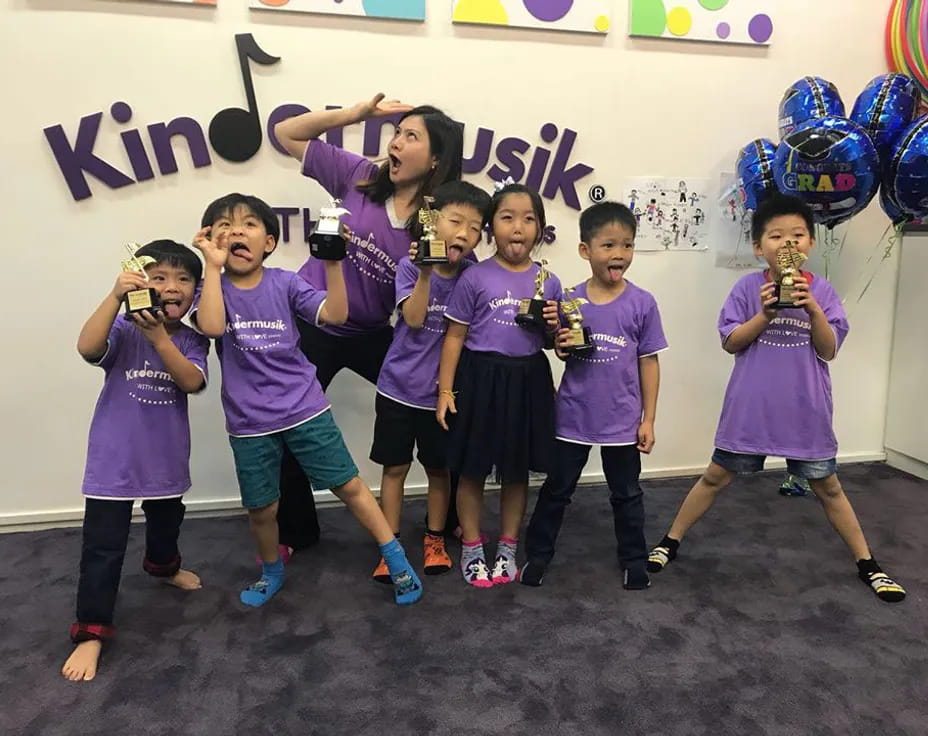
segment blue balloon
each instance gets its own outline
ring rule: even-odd
[[[888,195],[901,211],[914,218],[920,219],[928,217],[928,114],[913,123],[905,130],[892,154],[887,169],[884,183]]]
[[[775,183],[781,192],[799,197],[812,207],[816,221],[831,228],[849,219],[867,206],[876,193],[880,183],[878,154],[872,142],[860,126],[844,118],[828,117],[822,119],[809,121],[800,126],[783,140],[778,148],[774,164]]]
[[[756,211],[757,207],[766,195],[776,190],[776,185],[774,180],[773,165],[777,146],[770,139],[761,138],[751,142],[740,150],[736,163],[736,169],[739,181],[739,186],[742,202],[746,210]]]
[[[865,129],[876,147],[883,165],[887,162],[891,153],[906,127],[910,125],[915,116],[919,100],[919,90],[915,81],[904,74],[892,73],[876,77],[867,85],[856,101],[850,119]]]
[[[913,218],[901,210],[888,193],[885,186],[881,186],[880,191],[880,204],[884,212],[895,226],[909,221]]]
[[[781,140],[792,132],[800,125],[808,121],[828,116],[845,117],[845,106],[835,85],[821,78],[808,76],[796,81],[784,94],[779,107],[779,131]]]

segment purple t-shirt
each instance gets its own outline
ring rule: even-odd
[[[828,363],[817,356],[811,337],[811,323],[808,315],[802,308],[782,309],[754,342],[737,354],[725,397],[715,441],[716,447],[733,452],[812,460],[830,459],[836,457],[837,443],[832,426],[833,406]],[[753,317],[759,309],[759,291],[766,278],[762,271],[744,275],[734,286],[721,310],[718,327],[723,342],[741,324]],[[841,301],[833,288],[825,278],[802,272],[811,279],[810,289],[836,336],[836,345],[839,349],[850,329]]]
[[[307,147],[302,164],[303,175],[313,178],[332,196],[341,200],[341,205],[351,213],[342,219],[352,233],[343,267],[349,306],[348,320],[343,326],[323,326],[324,331],[337,335],[356,335],[387,326],[395,305],[394,287],[398,262],[408,253],[411,239],[403,221],[395,220],[392,197],[383,204],[376,204],[356,189],[357,182],[375,178],[377,167],[362,156],[351,153],[320,140],[312,140]],[[318,289],[325,289],[324,262],[311,257],[297,273]]]
[[[627,445],[637,443],[637,432],[643,413],[638,359],[662,351],[668,347],[656,301],[649,293],[628,281],[622,294],[606,304],[584,303],[580,308],[584,326],[590,328],[595,349],[589,356],[569,358],[558,390],[556,406],[557,410],[556,435],[559,439],[585,444]],[[587,285],[585,281],[575,288],[572,297],[587,299]]]
[[[104,369],[105,375],[103,388],[96,404],[89,434],[88,448],[82,491],[85,496],[104,499],[171,498],[182,494],[190,488],[189,464],[190,446],[187,394],[178,388],[155,349],[134,324],[120,317],[116,319],[109,333],[106,352],[96,364]],[[203,373],[205,386],[209,340],[183,324],[170,338],[180,352]]]
[[[535,292],[535,278],[541,266],[535,263],[525,272],[513,272],[500,265],[495,258],[490,258],[468,268],[459,279],[445,313],[446,318],[469,326],[465,343],[467,349],[478,352],[494,352],[510,356],[521,357],[532,355],[544,348],[544,335],[538,330],[523,328],[516,324],[515,319],[521,298],[531,298]],[[549,271],[544,284],[544,296],[546,300],[561,300],[562,288],[558,277]]]
[[[268,434],[293,427],[325,411],[329,406],[316,375],[316,368],[299,349],[299,334],[296,324],[296,317],[315,325],[327,293],[316,289],[290,270],[264,267],[261,282],[253,289],[239,289],[222,275],[222,289],[227,322],[224,336],[216,342],[222,373],[222,399],[228,433],[233,436],[254,436]],[[191,320],[196,317],[199,294],[191,312]]]
[[[444,278],[433,269],[429,283],[429,299],[425,321],[422,328],[414,329],[408,326],[403,319],[401,305],[412,294],[419,275],[419,269],[407,257],[400,261],[396,281],[396,303],[398,314],[392,342],[377,381],[377,389],[379,393],[391,399],[416,408],[432,410],[436,408],[438,372],[442,345],[447,324],[443,317],[453,290],[461,275],[471,265],[470,261],[462,261],[458,274],[451,278]]]

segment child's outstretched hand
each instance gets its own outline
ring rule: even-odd
[[[447,413],[457,414],[453,392],[445,391],[439,393],[436,411],[436,417],[438,422],[443,429],[448,431],[449,429],[446,419]]]
[[[226,232],[218,232],[210,239],[211,226],[206,226],[197,232],[193,240],[193,247],[200,251],[203,255],[208,265],[220,268],[224,267],[227,261],[229,254],[229,246]]]
[[[415,260],[418,254],[418,241],[411,241],[409,249],[409,258],[420,270],[426,273],[430,273],[432,269],[432,265],[428,264],[421,264],[416,262]]]
[[[546,323],[547,329],[551,332],[555,332],[560,327],[559,314],[559,305],[557,301],[553,300],[547,300],[546,305],[543,309],[543,317]]]
[[[762,311],[764,315],[768,320],[773,319],[776,315],[776,310],[773,306],[778,301],[775,293],[776,283],[772,282],[766,282],[761,286],[760,293],[760,302]]]
[[[134,271],[124,271],[119,274],[112,290],[112,295],[117,301],[121,301],[129,291],[148,288],[149,284],[145,279],[143,275]]]
[[[568,328],[564,327],[559,329],[555,337],[554,347],[556,355],[561,359],[565,361],[568,357],[568,354],[565,349],[568,344],[568,338],[570,331]]]
[[[654,429],[653,422],[645,422],[640,423],[637,433],[638,439],[637,448],[641,453],[649,454],[655,445]]]
[[[170,337],[165,328],[165,317],[163,312],[159,311],[153,314],[147,309],[132,314],[131,317],[144,336],[152,345],[156,345],[165,340],[170,340]]]
[[[821,307],[810,291],[808,280],[802,276],[796,276],[794,279],[793,296],[793,301],[796,307],[802,307],[810,316],[818,312],[822,312]]]

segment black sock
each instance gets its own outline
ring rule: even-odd
[[[681,541],[668,537],[670,536],[665,535],[661,541],[658,546],[668,547],[670,553],[669,555],[672,560],[675,557]]]
[[[860,579],[871,588],[878,597],[885,602],[893,603],[902,601],[906,595],[905,589],[895,581],[890,578],[880,567],[876,560],[872,558],[857,560],[858,574]]]
[[[425,532],[430,536],[435,538],[439,538],[444,539],[444,531],[435,531],[427,527]]]
[[[866,559],[861,559],[857,561],[857,565],[860,575],[868,575],[875,572],[882,572],[882,571],[876,560],[872,558]]]

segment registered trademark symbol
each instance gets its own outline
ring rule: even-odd
[[[602,202],[606,197],[606,191],[604,187],[600,185],[593,185],[589,190],[589,197],[592,202],[597,203]]]

